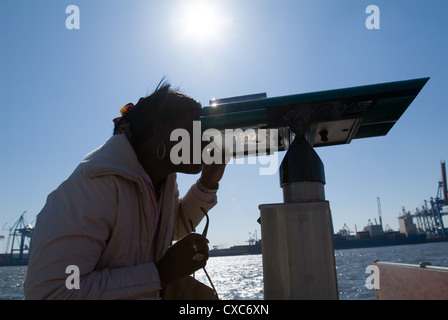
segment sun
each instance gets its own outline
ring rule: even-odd
[[[176,10],[175,23],[177,33],[183,40],[190,41],[194,43],[202,43],[211,42],[217,39],[222,39],[226,31],[227,21],[225,13],[223,9],[219,4],[218,1],[210,0],[196,0],[194,1],[183,1]]]

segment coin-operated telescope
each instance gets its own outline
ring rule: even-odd
[[[325,199],[324,188],[325,182],[324,165],[313,148],[350,143],[354,139],[383,136],[387,134],[419,93],[429,78],[420,78],[411,80],[316,92],[269,98],[262,94],[211,101],[210,106],[204,107],[201,119],[202,131],[212,128],[219,132],[239,128],[246,135],[241,139],[234,138],[231,156],[250,156],[250,144],[260,140],[258,136],[260,132],[267,133],[269,143],[261,150],[267,153],[287,150],[280,167],[280,185],[283,190],[284,203],[260,205],[262,240],[264,284],[265,299],[338,299],[338,293],[334,257],[332,221],[329,204]]]

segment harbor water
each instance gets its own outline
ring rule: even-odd
[[[426,260],[435,266],[448,267],[448,242],[386,247],[336,250],[335,257],[337,272],[339,295],[340,300],[375,300],[374,291],[366,288],[365,283],[367,278],[366,267],[375,260],[400,263],[417,264]],[[240,256],[214,257],[210,258],[206,268],[222,300],[263,300],[263,294],[262,255],[245,255]],[[0,267],[0,300],[18,300],[23,299],[23,282],[26,276],[26,266]],[[196,278],[205,283],[209,283],[202,270],[196,273]]]

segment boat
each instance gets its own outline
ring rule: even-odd
[[[427,242],[427,237],[425,233],[407,235],[398,231],[392,231],[384,232],[382,226],[378,224],[370,224],[365,227],[363,231],[356,232],[356,235],[352,235],[343,229],[334,235],[334,250],[342,249],[363,248],[376,247],[389,246],[413,244],[418,244]]]
[[[28,265],[28,255],[24,255],[21,257],[20,257],[17,255],[12,256],[9,254],[0,254],[0,266],[24,266]]]
[[[260,254],[262,253],[262,249],[261,240],[258,240],[256,243],[247,245],[239,245],[233,246],[229,248],[219,248],[215,247],[209,251],[209,257],[227,256],[248,255]]]
[[[398,231],[389,230],[384,232],[381,225],[370,224],[365,227],[363,231],[357,232],[356,235],[352,235],[344,229],[334,235],[333,240],[334,250],[379,247],[405,245],[420,244],[424,243],[448,241],[448,236],[429,236],[425,233],[411,234],[407,235]],[[238,245],[227,248],[220,248],[216,246],[208,252],[210,257],[230,256],[247,255],[262,254],[262,244],[260,239],[256,243],[245,245]]]
[[[370,266],[370,270],[373,271],[366,282],[370,289],[375,289],[375,296],[376,300],[448,300],[448,267],[432,266],[430,262],[422,262],[418,265],[375,261]]]
[[[247,255],[262,254],[262,242],[258,238],[256,229],[255,232],[252,236],[249,232],[249,240],[245,241],[249,243],[246,245],[236,245],[229,248],[219,248],[219,246],[214,246],[209,252],[209,257],[228,256]]]
[[[356,232],[356,235],[347,234],[345,230],[341,229],[338,233],[334,234],[334,250],[341,249],[363,248],[388,246],[405,245],[448,241],[448,233],[446,229],[444,234],[440,234],[440,235],[427,232],[422,232],[408,233],[400,231],[392,231],[394,230],[383,231],[382,225],[367,225],[362,232]],[[372,231],[374,229],[377,231]]]

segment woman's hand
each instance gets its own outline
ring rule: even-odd
[[[168,284],[179,280],[191,274],[205,266],[208,259],[208,240],[202,235],[195,233],[190,233],[170,247],[165,254],[156,264],[159,272],[159,276],[162,287]]]
[[[225,170],[226,164],[226,163],[222,164],[217,164],[203,165],[200,180],[203,186],[212,189],[217,189],[218,184],[219,182],[222,178]]]

